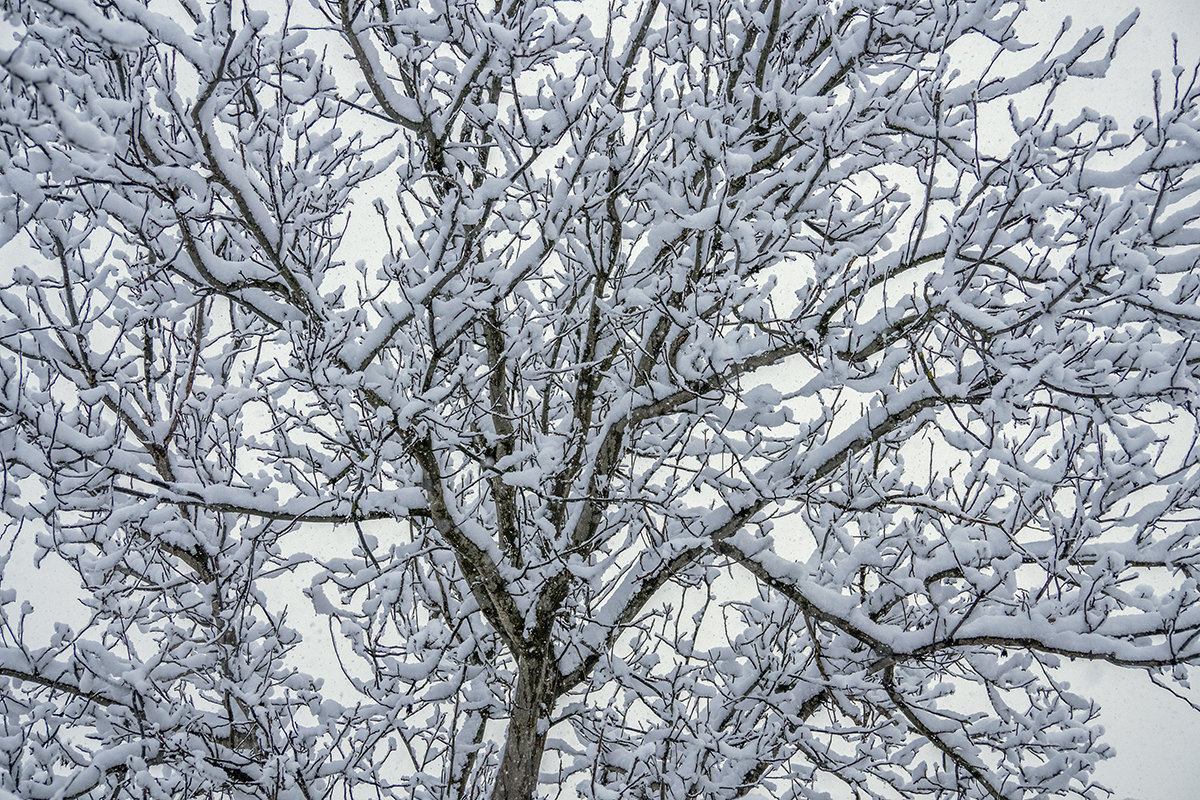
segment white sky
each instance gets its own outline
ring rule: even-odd
[[[1072,668],[1074,691],[1097,700],[1102,708],[1101,720],[1108,740],[1118,754],[1097,769],[1097,779],[1114,790],[1114,798],[1145,800],[1194,800],[1200,797],[1200,715],[1183,702],[1152,686],[1144,675],[1100,664],[1088,664]],[[1030,3],[1030,14],[1039,24],[1026,30],[1053,37],[1060,17],[1070,15],[1073,20],[1072,34],[1100,24],[1109,30],[1135,8],[1142,8],[1139,21],[1123,40],[1109,76],[1101,82],[1082,82],[1058,99],[1078,105],[1088,105],[1126,124],[1152,111],[1152,70],[1161,69],[1165,81],[1171,79],[1172,33],[1178,34],[1180,63],[1190,70],[1200,57],[1200,0],[1044,0]]]
[[[1099,767],[1097,778],[1114,790],[1116,800],[1193,800],[1200,797],[1200,715],[1183,702],[1151,686],[1144,676],[1104,665],[1088,664],[1070,668],[1074,691],[1100,701],[1107,741],[1118,750],[1117,756]],[[1086,104],[1127,124],[1140,115],[1152,113],[1151,71],[1158,68],[1169,79],[1173,31],[1179,35],[1181,62],[1190,69],[1200,57],[1200,0],[1031,0],[1025,38],[1030,41],[1056,34],[1060,17],[1069,14],[1074,18],[1073,34],[1100,24],[1109,30],[1139,4],[1143,15],[1124,41],[1109,77],[1101,82],[1086,82],[1060,96],[1062,102],[1078,106]],[[21,577],[10,574],[6,585],[24,585],[39,612],[30,622],[35,628],[41,623],[49,633],[50,620],[77,617],[77,609],[65,609],[61,593],[50,598],[45,587],[74,584],[70,576],[48,560],[41,569]],[[18,555],[11,567],[29,569],[28,561]],[[333,535],[339,537],[348,535],[344,530]]]

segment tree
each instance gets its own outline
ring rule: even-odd
[[[1127,132],[1094,110],[1055,112],[1062,84],[1102,76],[1129,25],[1023,46],[1013,0],[613,0],[602,20],[571,3],[320,0],[264,12],[232,0],[7,0],[0,115],[3,240],[9,242],[0,292],[0,461],[9,538],[27,537],[77,570],[88,618],[33,632],[11,584],[0,599],[0,788],[24,798],[377,797],[525,799],[555,789],[588,798],[815,798],[836,782],[867,798],[1099,797],[1090,771],[1109,751],[1097,736],[1095,704],[1064,687],[1058,661],[1089,658],[1144,671],[1175,692],[1200,656],[1198,378],[1200,374],[1200,122],[1196,71],[1155,78],[1154,112]],[[300,580],[332,636],[335,691],[324,686],[278,587]],[[334,559],[304,555],[303,541],[343,532],[356,543]]]

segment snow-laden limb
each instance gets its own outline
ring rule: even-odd
[[[384,797],[524,800],[557,786],[589,798],[818,798],[832,780],[864,797],[1099,798],[1097,708],[1063,685],[1058,660],[1083,658],[1143,670],[1177,693],[1200,656],[1200,424],[1200,119],[1194,70],[1158,78],[1150,112],[1129,133],[1092,108],[1060,119],[1053,99],[1062,83],[1102,76],[1131,22],[1025,46],[1019,1],[631,0],[592,20],[569,3],[286,2],[269,11],[227,2],[24,0],[3,5],[15,38],[0,51],[0,241],[7,242],[0,284],[0,499],[12,539],[75,570],[87,615],[75,626],[32,632],[13,576],[0,594],[0,793],[28,797]],[[298,581],[312,609],[281,599]]]

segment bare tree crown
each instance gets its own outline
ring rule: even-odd
[[[87,621],[34,634],[12,589],[0,595],[0,798],[412,798],[815,798],[839,783],[859,798],[1101,798],[1091,771],[1109,751],[1097,735],[1095,704],[1063,687],[1060,659],[1093,659],[1147,671],[1175,691],[1200,657],[1198,381],[1200,374],[1200,87],[1191,68],[1156,77],[1151,113],[1127,131],[1096,110],[1055,112],[1059,87],[1103,75],[1128,24],[1023,41],[1022,2],[990,0],[612,0],[604,17],[546,0],[317,0],[269,7],[237,0],[6,0],[0,68],[0,360],[0,492],[10,540],[25,537],[77,570]],[[330,626],[327,665],[300,659],[297,616],[316,615]],[[334,534],[351,544],[335,559],[304,556],[304,538]],[[285,608],[273,587],[303,579],[311,609]]]

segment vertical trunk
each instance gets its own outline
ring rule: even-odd
[[[550,647],[544,647],[520,658],[518,677],[506,740],[491,800],[532,800],[537,788],[539,770],[546,742],[550,714],[556,698],[557,669]]]

